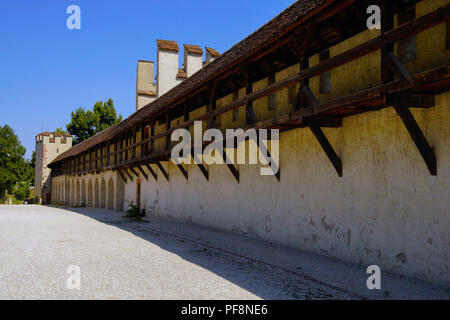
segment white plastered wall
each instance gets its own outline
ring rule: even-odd
[[[142,204],[148,215],[178,219],[247,235],[366,265],[376,264],[394,272],[418,277],[441,284],[450,284],[450,150],[449,108],[450,92],[436,97],[436,107],[425,110],[413,109],[414,115],[436,153],[438,165],[438,177],[431,176],[424,162],[401,121],[392,108],[345,118],[343,128],[323,129],[342,161],[344,176],[340,178],[311,132],[305,128],[282,133],[280,140],[281,182],[272,177],[259,176],[260,166],[239,165],[240,179],[239,185],[225,165],[209,166],[209,183],[195,165],[186,166],[190,176],[188,182],[175,165],[169,162],[170,183],[154,165],[153,169],[159,173],[157,183],[150,174],[148,183],[142,176]],[[136,182],[127,181],[124,200],[136,200]]]

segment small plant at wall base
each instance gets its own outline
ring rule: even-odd
[[[145,211],[144,209],[141,211],[138,206],[134,204],[134,201],[131,201],[127,203],[129,208],[126,212],[126,214],[125,218],[129,218],[134,219],[138,221],[143,221],[141,217],[145,216]]]

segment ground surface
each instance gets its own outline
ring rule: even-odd
[[[154,219],[146,223],[138,223],[125,219],[121,213],[92,209],[74,209],[70,210],[39,206],[0,206],[0,299],[355,299],[368,297],[415,298],[448,298],[448,292],[412,281],[391,279],[384,281],[392,288],[379,292],[377,297],[364,288],[366,276],[363,269],[254,240],[209,229],[173,222]],[[69,290],[66,285],[68,277],[67,270],[71,265],[79,266],[81,271],[81,290]],[[421,296],[416,296],[419,288]]]

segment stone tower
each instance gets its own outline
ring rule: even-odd
[[[68,134],[64,135],[57,132],[51,133],[47,131],[36,136],[35,183],[35,197],[39,203],[49,203],[51,198],[51,169],[47,167],[58,155],[68,150],[72,147],[72,136]]]

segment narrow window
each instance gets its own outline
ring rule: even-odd
[[[274,93],[270,95],[269,94],[268,101],[268,110],[271,111],[276,109],[276,94]],[[275,83],[275,75],[270,75],[268,79],[268,84],[269,86]]]
[[[415,35],[403,40],[398,42],[397,51],[397,55],[399,59],[402,63],[406,63],[415,60],[417,57],[417,36]],[[415,8],[411,8],[410,10],[403,12],[399,13],[397,17],[398,23],[399,26],[404,24],[410,21],[415,20],[416,15]]]
[[[332,88],[331,81],[331,71],[326,71],[328,72],[321,73],[320,76],[320,93],[323,94],[331,92],[331,86]],[[330,51],[328,50],[322,51],[324,52],[319,53],[319,63],[321,63],[329,59],[330,57]]]
[[[235,108],[234,110],[233,108],[233,122],[235,122],[239,120],[239,108]],[[234,101],[238,100],[239,96],[239,92],[237,91],[236,90],[233,94],[233,101]]]

